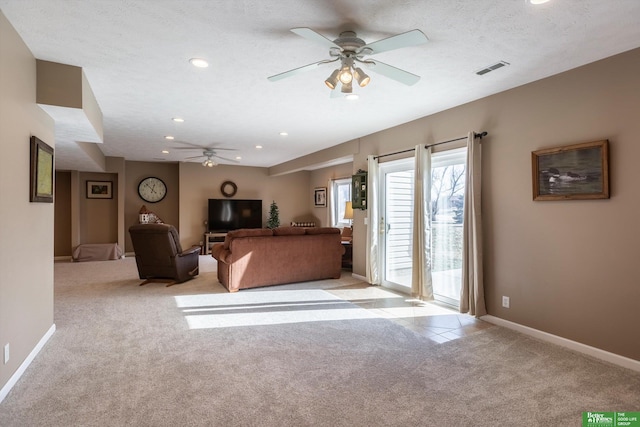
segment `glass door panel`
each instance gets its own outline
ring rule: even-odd
[[[432,258],[432,280],[435,299],[458,307],[459,303],[462,275],[462,250],[463,206],[465,186],[465,174],[466,148],[462,148],[434,154],[432,158],[432,190],[431,194],[432,204],[431,214],[432,232],[431,250]]]
[[[412,273],[412,243],[413,221],[413,159],[381,165],[382,177],[380,181],[383,187],[381,201],[381,224],[383,255],[383,275],[382,279],[384,285],[405,292],[410,292]]]

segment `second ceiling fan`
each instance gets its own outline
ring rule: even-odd
[[[420,81],[420,76],[367,57],[384,52],[425,43],[429,40],[422,31],[416,29],[367,44],[352,31],[344,31],[333,41],[309,28],[304,27],[290,29],[296,34],[309,40],[329,48],[330,59],[323,60],[268,77],[269,81],[277,81],[318,67],[325,64],[338,63],[338,66],[324,82],[332,91],[341,85],[340,91],[345,94],[352,94],[353,81],[363,88],[370,82],[370,77],[361,69],[360,64],[364,65],[370,70],[406,85],[412,85]]]

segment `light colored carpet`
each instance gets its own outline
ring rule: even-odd
[[[640,411],[640,375],[498,327],[485,329],[465,338],[438,345],[389,320],[339,298],[326,290],[352,285],[356,280],[345,274],[342,279],[265,288],[228,294],[217,282],[211,257],[201,257],[202,274],[195,280],[168,288],[159,283],[139,287],[134,260],[55,264],[55,334],[0,406],[0,426],[580,426],[582,411]]]

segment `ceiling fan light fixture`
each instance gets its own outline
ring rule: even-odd
[[[338,80],[338,76],[340,72],[340,69],[337,69],[332,72],[332,74],[325,80],[325,84],[332,90],[337,86]]]
[[[348,94],[352,94],[352,85],[351,80],[350,82],[342,84],[341,91],[343,93]]]
[[[368,85],[370,82],[370,76],[367,75],[361,68],[357,67],[355,67],[353,75],[360,87],[364,87]]]
[[[203,162],[203,166],[206,167],[212,167],[218,164],[211,159],[210,157]]]
[[[344,85],[348,84],[350,85],[353,79],[353,76],[350,67],[346,66],[341,69],[339,73],[339,78],[340,82]]]

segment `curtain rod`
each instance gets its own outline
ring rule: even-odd
[[[415,147],[414,148],[381,155],[377,156],[374,156],[374,159],[405,153],[415,151]],[[463,140],[468,138],[466,137],[462,137],[445,141],[440,142],[424,146],[427,148],[443,144]],[[474,133],[474,138],[479,138],[481,139],[489,134],[485,131],[482,132],[478,133]]]

